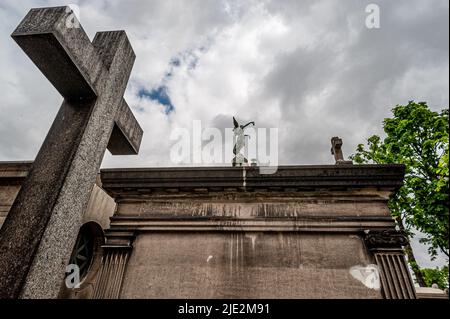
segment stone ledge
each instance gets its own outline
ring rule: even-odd
[[[110,232],[141,231],[234,231],[281,232],[288,231],[293,232],[343,232],[360,233],[362,237],[366,229],[392,229],[396,226],[391,217],[380,218],[359,218],[351,217],[345,218],[341,217],[317,218],[294,218],[273,219],[261,218],[257,219],[213,218],[148,218],[136,217],[132,218],[128,217],[112,217]]]
[[[180,192],[195,192],[201,189],[203,194],[211,191],[218,192],[248,192],[263,189],[270,192],[288,191],[292,192],[312,191],[328,189],[337,190],[345,190],[351,188],[365,188],[372,187],[394,191],[402,185],[405,169],[404,165],[397,164],[381,165],[366,164],[368,165],[315,165],[293,166],[280,166],[275,174],[260,174],[258,167],[211,167],[135,168],[113,169],[101,169],[102,186],[108,193],[114,197],[156,192],[163,192],[167,189],[169,193]]]
[[[33,161],[8,161],[6,162],[0,162],[0,185],[21,185],[24,180],[28,174],[28,173],[31,168]]]

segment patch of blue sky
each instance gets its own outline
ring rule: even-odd
[[[152,90],[143,89],[145,88],[139,90],[138,95],[139,97],[143,98],[147,98],[149,99],[157,102],[165,107],[165,114],[169,114],[171,112],[175,109],[173,104],[168,93],[168,89],[166,85],[162,85]]]
[[[168,88],[166,84],[173,76],[177,69],[185,65],[189,71],[193,70],[197,67],[199,59],[198,55],[196,54],[195,50],[186,50],[171,58],[168,64],[168,69],[165,73],[160,85],[155,88],[149,89],[143,88],[138,91],[138,96],[141,98],[146,98],[157,102],[165,107],[165,114],[169,114],[170,112],[174,111],[175,108],[173,104],[169,95]],[[205,52],[207,48],[203,46],[197,50],[201,53]]]

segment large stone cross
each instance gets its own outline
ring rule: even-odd
[[[27,177],[16,198],[0,232],[0,298],[57,298],[65,273],[65,268],[72,251],[86,206],[106,149],[114,155],[127,154],[137,154],[143,132],[124,99],[123,95],[135,60],[135,55],[124,31],[98,32],[92,43],[80,25],[74,22],[73,12],[68,7],[32,8],[12,34],[13,38],[64,98],[63,102]]]

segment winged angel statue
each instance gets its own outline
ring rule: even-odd
[[[245,136],[249,136],[244,134],[244,129],[248,126],[252,124],[254,127],[255,123],[253,121],[248,123],[244,125],[239,125],[239,124],[233,116],[234,129],[233,127],[234,136],[234,140],[233,138],[234,143],[233,154],[235,155],[232,161],[232,165],[235,166],[242,166],[244,162],[245,163],[248,163],[248,160],[239,152],[244,148],[245,144]]]

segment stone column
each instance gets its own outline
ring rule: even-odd
[[[392,229],[387,230],[375,231],[366,231],[365,241],[368,248],[373,254],[377,265],[379,268],[382,289],[385,299],[416,299],[414,284],[410,273],[408,267],[402,247],[407,244],[408,240],[404,234]]]
[[[104,252],[102,259],[102,263],[99,276],[94,290],[93,299],[119,299],[123,279],[128,259],[132,249],[132,243],[134,239],[134,234],[131,232],[115,232],[106,234],[106,244],[103,246]]]

